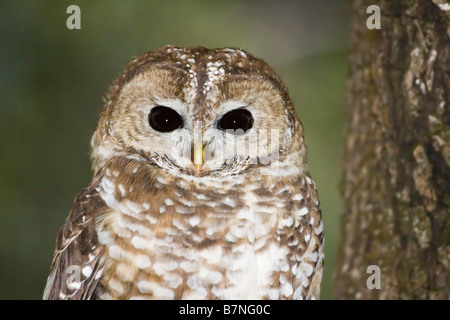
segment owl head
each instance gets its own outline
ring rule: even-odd
[[[258,170],[262,173],[273,173],[273,166],[276,161],[278,170],[288,163],[290,170],[303,170],[306,152],[301,124],[296,115],[287,90],[281,79],[268,64],[241,49],[209,49],[201,47],[187,48],[165,46],[137,57],[129,63],[110,88],[99,124],[91,142],[93,168],[95,172],[116,157],[128,157],[147,162],[152,165],[171,174],[195,177],[222,177]]]

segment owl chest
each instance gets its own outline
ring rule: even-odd
[[[243,193],[238,197],[224,196],[213,200],[205,196],[200,196],[194,192],[191,197],[177,198],[162,198],[158,203],[154,202],[150,205],[153,209],[144,210],[136,205],[126,201],[108,217],[106,223],[100,224],[98,229],[99,239],[107,248],[108,255],[102,280],[103,292],[98,294],[108,298],[215,299],[259,299],[267,297],[276,285],[274,279],[278,273],[289,269],[288,248],[280,244],[277,229],[280,217],[283,213],[282,206],[262,201],[253,195]]]

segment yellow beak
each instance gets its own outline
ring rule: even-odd
[[[196,144],[193,149],[193,156],[192,154],[195,170],[196,170],[196,174],[199,175],[203,164],[204,163],[203,158],[204,149],[202,145],[200,144]]]

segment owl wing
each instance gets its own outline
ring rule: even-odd
[[[84,190],[77,195],[73,208],[61,229],[57,238],[54,256],[46,286],[44,290],[43,299],[91,299],[100,277],[103,271],[103,253],[105,249],[98,242],[95,226],[96,217],[108,211],[108,207],[100,197],[97,188],[102,177],[98,173]]]

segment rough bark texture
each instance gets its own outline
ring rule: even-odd
[[[450,295],[450,54],[450,6],[445,0],[379,1],[366,1],[356,0],[351,3],[352,16],[349,59],[350,71],[348,83],[348,124],[345,151],[342,191],[345,202],[345,209],[342,220],[342,236],[338,269],[335,278],[335,299],[448,299]],[[381,30],[370,30],[366,27],[367,7],[374,4],[381,8]],[[368,289],[366,283],[369,276],[366,269],[371,265],[379,265],[381,273],[381,289]]]

